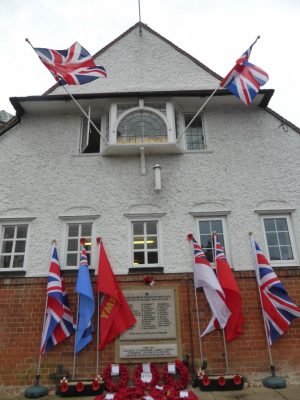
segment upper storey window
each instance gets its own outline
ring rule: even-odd
[[[198,115],[191,124],[186,131],[186,150],[201,150],[205,149],[205,143],[204,136],[203,132],[202,119],[201,115]],[[185,119],[185,126],[187,126],[194,117],[194,114],[189,113],[184,115]]]
[[[118,126],[117,131],[117,143],[128,144],[153,143],[154,142],[167,142],[168,139],[167,134],[167,128],[166,124],[162,118],[158,114],[148,110],[144,109],[139,109],[126,114],[121,120]]]

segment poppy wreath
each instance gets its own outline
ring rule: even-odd
[[[154,400],[180,400],[183,398],[181,397],[180,396],[180,390],[178,390],[173,387],[168,386],[164,386],[162,390],[156,388],[156,387],[152,388],[149,394]],[[199,399],[197,395],[193,392],[192,391],[188,391],[188,397],[184,397],[185,399],[190,400],[197,400]]]
[[[120,388],[117,393],[115,397],[115,400],[140,400],[144,395],[144,389],[139,387],[130,387],[128,388]]]
[[[124,364],[119,364],[119,375],[120,379],[118,383],[113,383],[111,375],[111,365],[107,366],[105,370],[103,375],[106,387],[109,392],[117,392],[120,388],[124,388],[127,386],[129,378],[128,370]]]
[[[160,379],[160,375],[158,370],[156,366],[154,364],[150,363],[150,371],[152,375],[152,378],[150,382],[146,382],[142,381],[141,377],[142,371],[143,373],[143,368],[142,364],[137,365],[133,373],[133,380],[136,387],[146,389],[144,390],[149,389],[154,386],[158,383]]]
[[[80,381],[76,384],[75,389],[76,387],[76,392],[80,393],[84,391],[84,384]]]
[[[174,387],[177,390],[185,389],[187,387],[189,378],[189,373],[187,368],[182,361],[176,359],[175,363],[176,373],[180,374],[180,379],[177,380],[173,379],[172,375],[168,373],[168,364],[165,364],[163,368],[163,378],[166,384],[166,385]]]

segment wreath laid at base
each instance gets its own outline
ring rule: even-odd
[[[106,387],[109,392],[117,392],[119,389],[127,387],[128,382],[129,380],[129,376],[127,367],[123,364],[119,364],[119,376],[119,382],[117,383],[113,383],[112,376],[112,365],[107,366],[104,372],[103,376],[105,384]]]
[[[168,364],[165,364],[163,368],[163,377],[164,381],[168,386],[173,387],[177,390],[181,390],[186,388],[188,384],[189,377],[189,373],[187,368],[183,362],[179,360],[177,360],[173,363],[175,364],[176,373],[180,375],[180,379],[177,379],[177,380],[173,378],[172,374],[169,373]]]
[[[144,389],[145,390],[150,389],[158,383],[160,379],[160,375],[158,370],[156,366],[152,363],[150,363],[150,368],[151,380],[148,382],[144,380],[143,379],[143,365],[141,364],[137,365],[133,373],[133,380],[136,387],[140,387]]]

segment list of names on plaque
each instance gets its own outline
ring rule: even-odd
[[[120,336],[120,340],[136,340],[159,339],[172,339],[176,338],[176,323],[175,308],[174,289],[164,289],[162,290],[132,290],[124,291],[124,294],[129,305],[137,321],[134,327],[133,327]]]

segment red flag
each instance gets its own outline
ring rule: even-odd
[[[101,304],[100,311],[100,334],[98,348],[101,350],[123,332],[127,330],[135,324],[136,320],[114,276],[111,266],[106,254],[102,241],[100,239],[99,265],[98,270],[98,278],[97,291],[104,295],[104,298]]]
[[[221,245],[217,240],[215,235],[215,243],[216,265],[217,274],[219,282],[224,292],[225,296],[225,302],[227,306],[231,312],[230,316],[225,327],[226,340],[231,341],[240,336],[242,332],[242,326],[244,322],[244,317],[242,311],[242,299],[240,291],[230,267],[225,256],[223,249]]]

